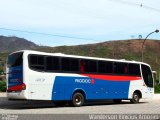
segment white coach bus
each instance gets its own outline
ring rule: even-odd
[[[8,99],[14,99],[37,100],[50,100],[56,103],[65,101],[69,102],[74,106],[81,106],[88,100],[106,100],[111,99],[115,101],[113,102],[119,103],[123,100],[129,100],[133,103],[138,103],[140,98],[151,98],[154,93],[153,82],[153,78],[152,71],[150,65],[141,62],[121,60],[109,59],[100,58],[69,55],[58,53],[49,53],[33,51],[25,50],[17,51],[9,55],[7,61],[7,95]]]

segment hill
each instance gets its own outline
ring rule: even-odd
[[[55,52],[59,52],[69,54],[86,56],[90,56],[107,58],[120,59],[132,60],[141,61],[141,57],[142,43],[143,40],[131,39],[133,40],[125,40],[109,41],[101,43],[93,44],[82,45],[72,46],[68,46],[50,47],[41,47],[36,50],[42,51],[54,53]],[[144,62],[148,63],[152,66],[153,70],[157,70],[157,72],[160,68],[160,40],[147,40],[144,47]]]
[[[10,52],[18,50],[27,49],[34,49],[38,47],[39,46],[34,43],[27,40],[23,38],[19,38],[14,36],[8,37],[4,36],[0,36],[0,51],[1,53],[4,52],[2,53],[6,52]]]
[[[32,49],[37,49],[39,46],[34,43],[27,40],[23,38],[19,38],[14,36],[6,37],[8,36],[0,36],[0,74],[2,74],[4,70],[3,70],[5,67],[4,68],[5,64],[6,58],[9,53],[15,51],[25,49],[31,50]]]
[[[3,65],[4,67],[4,60],[5,60],[8,53],[16,50],[25,49],[33,49],[39,51],[49,52],[52,53],[59,52],[67,54],[79,55],[86,56],[101,57],[106,58],[121,59],[132,60],[141,61],[141,52],[142,42],[143,40],[132,39],[128,40],[124,40],[108,41],[100,43],[92,44],[81,45],[71,46],[65,46],[51,47],[47,47],[39,46],[34,43],[22,38],[14,37],[8,37],[0,36],[0,71],[2,68]],[[144,51],[144,62],[148,63],[152,66],[153,70],[159,71],[160,69],[160,53],[159,55],[160,49],[160,40],[154,40],[148,39],[145,44]]]

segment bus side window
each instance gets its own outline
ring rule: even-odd
[[[46,57],[46,70],[49,71],[54,71],[59,70],[60,66],[59,58],[57,57]]]
[[[125,64],[124,71],[125,74],[128,74],[128,66],[129,65]]]
[[[98,73],[103,73],[101,74],[109,73],[109,74],[113,72],[113,62],[107,61],[98,61]]]
[[[84,60],[84,66],[85,72],[92,73],[96,73],[97,71],[97,61],[95,60]]]
[[[45,69],[44,58],[44,56],[40,55],[31,55],[30,58],[29,66],[33,69],[40,70],[40,71]]]
[[[70,63],[69,58],[65,58],[65,57],[61,59],[61,66],[62,64],[61,69],[63,71],[70,71],[70,67],[69,69]]]
[[[69,68],[70,66],[70,71],[77,72],[79,72],[79,59],[74,58],[70,58],[70,62],[69,66],[70,64]]]
[[[132,75],[141,76],[140,71],[140,66],[141,65],[137,64],[132,63],[134,64],[130,63],[128,64],[129,74],[130,75]]]
[[[79,60],[75,58],[65,58],[65,57],[61,59],[61,64],[62,66],[61,67],[62,71],[67,72],[67,71],[70,72],[79,72]]]
[[[82,60],[80,60],[80,72],[83,73],[85,72],[84,65],[84,61]]]
[[[114,73],[119,74],[128,74],[128,67],[127,63],[115,62],[114,65]]]

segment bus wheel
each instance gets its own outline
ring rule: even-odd
[[[131,100],[130,99],[131,103],[137,104],[135,103],[139,103],[140,95],[136,92],[134,92]]]
[[[84,97],[82,93],[78,92],[77,92],[75,93],[74,94],[72,100],[72,105],[75,107],[79,107],[83,105],[84,103]]]
[[[114,99],[113,102],[117,104],[119,104],[123,101],[120,99]]]

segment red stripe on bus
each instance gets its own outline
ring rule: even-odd
[[[20,85],[16,85],[8,88],[8,91],[20,91],[25,89],[26,87],[26,85],[24,83]]]
[[[122,76],[108,75],[101,75],[87,74],[80,74],[87,77],[90,77],[92,79],[98,79],[105,80],[118,81],[128,81],[139,80],[143,78],[136,76]]]

